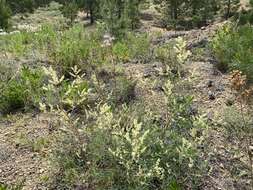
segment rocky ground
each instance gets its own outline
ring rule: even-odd
[[[44,159],[46,153],[47,155],[46,147],[41,148],[44,146],[43,138],[48,138],[50,131],[49,120],[46,116],[40,115],[22,114],[18,114],[5,119],[0,122],[0,130],[1,128],[0,137],[0,182],[8,184],[20,184],[24,185],[24,189],[36,189],[43,177],[43,173],[46,171],[47,165],[46,161]]]

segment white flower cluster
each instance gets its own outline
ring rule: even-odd
[[[36,31],[40,30],[40,26],[34,26],[25,24],[21,24],[13,28],[16,30],[9,32],[7,32],[0,28],[0,36],[10,35],[20,33],[21,31],[32,32],[38,32]]]
[[[16,30],[11,32],[7,32],[2,29],[0,29],[0,36],[10,35],[20,33],[20,31]]]
[[[18,29],[16,30],[31,32],[35,32],[39,30],[40,28],[40,26],[34,26],[26,24],[19,24],[16,28]]]

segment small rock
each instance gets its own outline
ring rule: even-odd
[[[16,142],[15,145],[16,148],[19,148],[20,147],[20,143],[18,142]]]
[[[219,71],[216,69],[213,70],[213,75],[216,76],[220,75],[220,71]]]
[[[175,75],[178,74],[178,70],[174,69],[173,70],[172,68],[171,73]]]
[[[214,83],[214,81],[210,80],[209,80],[207,84],[208,88],[213,87]]]
[[[234,104],[234,100],[232,99],[227,99],[226,104],[228,106],[232,106]]]
[[[40,175],[41,174],[45,172],[45,170],[43,168],[39,170]]]
[[[160,85],[156,85],[153,90],[160,92],[163,92],[164,90],[163,86],[159,84]]]
[[[189,113],[189,115],[193,115],[194,116],[198,114],[198,109],[197,105],[191,105],[188,111]]]
[[[157,68],[159,65],[159,63],[155,63],[151,66],[154,68]]]
[[[146,78],[151,77],[152,76],[151,72],[147,71],[145,73],[144,71],[143,77]]]
[[[213,114],[214,113],[211,112],[207,113],[207,119],[210,121],[212,121],[213,115]]]
[[[225,88],[223,86],[219,86],[216,90],[216,91],[221,92],[225,91]]]
[[[211,100],[215,100],[215,98],[216,98],[214,93],[210,91],[209,90],[208,95],[209,99]]]

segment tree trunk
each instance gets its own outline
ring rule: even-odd
[[[94,18],[93,7],[91,3],[89,8],[90,10],[89,9],[90,15],[90,24],[94,24],[94,20],[95,22]]]
[[[228,0],[227,7],[226,18],[227,20],[230,16],[231,8],[231,0]]]
[[[171,18],[175,20],[179,19],[178,18],[178,9],[177,0],[173,0],[171,3]]]

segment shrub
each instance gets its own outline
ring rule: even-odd
[[[45,94],[44,100],[45,101],[41,102],[40,107],[46,110],[48,106],[51,110],[52,109],[58,106],[62,109],[69,111],[72,109],[78,110],[86,101],[86,96],[89,90],[88,85],[88,84],[81,74],[81,70],[79,70],[75,65],[75,68],[74,66],[69,74],[71,75],[73,79],[71,80],[65,80],[64,78],[64,74],[62,77],[58,77],[58,73],[51,67],[49,69],[45,68],[44,69],[45,74],[48,78],[48,82],[43,85],[43,89]]]
[[[160,60],[164,65],[165,72],[170,71],[175,74],[175,73],[179,75],[180,76],[182,69],[183,64],[186,62],[191,54],[191,52],[186,49],[186,42],[182,39],[184,38],[177,38],[175,41],[168,43],[156,48],[155,51],[155,53],[156,59]]]
[[[88,46],[89,46],[87,41],[79,42],[80,39],[76,39],[75,41],[72,41],[72,39],[69,39],[65,38],[67,39],[62,39],[59,46],[57,47],[56,48],[55,54],[53,56],[54,61],[60,66],[63,71],[63,73],[68,74],[69,69],[75,65],[80,65],[80,62],[84,59],[88,57],[89,51]]]
[[[120,61],[125,62],[129,61],[130,57],[130,51],[127,45],[125,44],[127,43],[122,42],[118,41],[120,42],[115,43],[112,50],[113,54],[119,62]]]
[[[23,85],[16,81],[11,81],[10,83],[9,81],[8,87],[2,92],[1,109],[3,112],[8,113],[12,111],[17,109],[24,108],[25,106],[26,99],[27,95],[25,87]]]
[[[177,94],[173,94],[173,86],[169,81],[164,89],[166,94],[167,106],[169,107],[171,118],[166,119],[162,126],[154,122],[156,119],[152,112],[144,111],[146,108],[140,108],[133,109],[129,106],[124,105],[118,109],[113,109],[105,103],[99,103],[97,107],[91,109],[87,108],[85,115],[85,121],[80,118],[76,118],[76,115],[57,108],[50,111],[60,117],[62,130],[60,130],[53,144],[53,149],[51,157],[52,171],[52,176],[48,177],[48,183],[51,188],[70,189],[76,188],[93,189],[151,189],[188,188],[192,189],[197,188],[199,177],[204,170],[199,154],[198,145],[203,144],[204,138],[203,136],[206,125],[203,119],[197,118],[188,111],[192,101],[192,97],[180,97],[179,99]],[[89,91],[84,97],[89,95]]]
[[[144,34],[136,35],[132,33],[128,33],[125,39],[123,39],[120,41],[116,42],[113,46],[113,53],[119,61],[125,62],[131,60],[138,60],[140,63],[149,59],[149,53],[150,45],[151,45],[149,36],[146,34]]]
[[[17,56],[23,56],[27,54],[32,48],[32,44],[34,41],[34,36],[32,33],[23,31],[24,32],[15,33],[0,37],[0,39],[3,43],[3,45],[1,48],[5,51],[10,52]]]
[[[231,26],[227,26],[220,30],[214,38],[211,46],[215,56],[217,58],[218,62],[217,66],[220,70],[225,71],[230,70],[239,70],[243,72],[243,74],[247,75],[247,79],[252,82],[253,78],[253,64],[252,62],[253,58],[251,53],[253,48],[252,44],[253,40],[253,29],[251,25],[246,25],[236,28]]]
[[[55,48],[50,52],[49,51],[49,56],[53,59],[54,63],[59,66],[63,74],[67,76],[72,67],[77,66],[82,69],[87,69],[88,66],[93,65],[93,66],[101,64],[108,61],[105,61],[110,58],[107,53],[109,48],[105,47],[102,47],[102,43],[99,40],[99,32],[96,31],[92,34],[88,34],[85,30],[82,25],[77,25],[59,35],[58,39],[57,39]]]
[[[236,14],[238,15],[235,15],[234,20],[239,22],[237,23],[241,25],[249,24],[253,24],[253,11],[251,8],[250,10],[244,11],[244,10]]]
[[[57,39],[58,34],[57,31],[54,26],[50,25],[43,25],[40,30],[35,32],[27,31],[16,32],[8,34],[9,35],[0,36],[0,40],[1,44],[3,44],[0,48],[4,51],[6,51],[12,53],[17,56],[25,56],[29,53],[33,52],[37,50],[46,50],[50,49],[50,51],[56,47],[58,37]]]
[[[229,135],[236,137],[240,139],[240,138],[242,139],[246,137],[246,135],[250,134],[251,132],[250,126],[251,126],[253,122],[251,116],[248,114],[242,113],[246,115],[244,116],[243,117],[241,111],[237,108],[233,106],[225,109],[223,115],[222,126],[224,126],[227,130]]]
[[[10,25],[9,20],[11,16],[11,10],[8,5],[7,6],[6,0],[0,0],[0,30],[1,28],[3,29],[7,29]]]
[[[9,113],[18,109],[22,109],[35,106],[40,102],[41,89],[43,84],[43,74],[41,71],[37,70],[31,70],[27,68],[22,68],[22,69],[18,75],[9,81],[3,88],[2,93],[1,91],[0,110],[4,113]]]
[[[56,30],[54,26],[52,25],[44,25],[40,28],[42,29],[34,34],[33,45],[34,46],[33,48],[41,49],[46,51],[50,51],[55,48],[55,47],[57,43],[57,37],[58,35]]]
[[[149,34],[145,34],[135,35],[132,33],[128,33],[127,37],[127,41],[128,47],[129,45],[131,59],[137,59],[141,61],[144,61],[150,58],[147,56],[149,55],[149,51],[151,43],[150,44],[150,39],[148,35]]]

